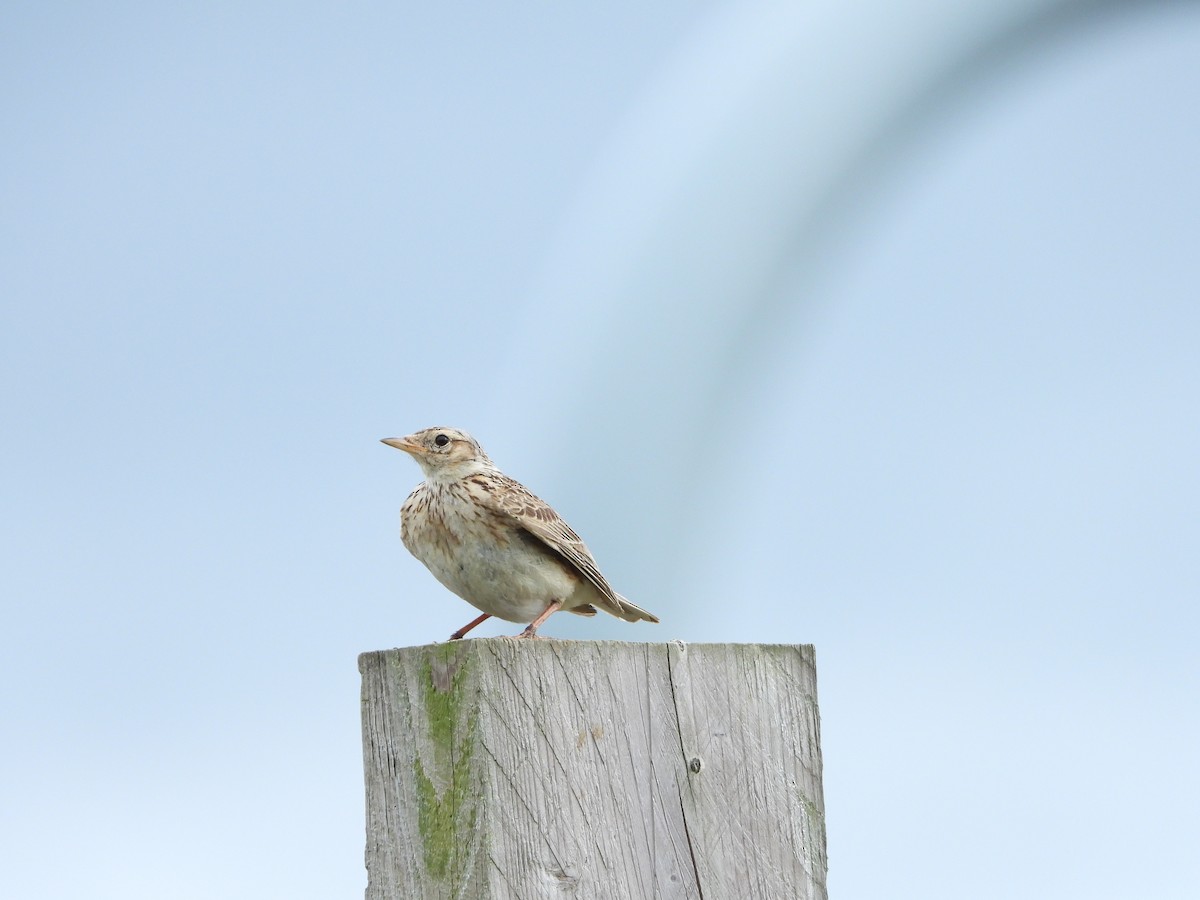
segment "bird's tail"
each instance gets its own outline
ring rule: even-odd
[[[613,610],[614,613],[627,622],[646,621],[657,624],[660,620],[656,616],[627,600],[624,596],[617,594],[616,596],[620,604],[620,611]]]

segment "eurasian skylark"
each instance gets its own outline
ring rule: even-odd
[[[625,620],[658,622],[657,617],[626,600],[611,588],[582,540],[550,506],[498,469],[471,435],[453,428],[428,428],[405,437],[383,439],[383,443],[411,454],[427,477],[408,497],[401,510],[403,544],[443,585],[484,613],[450,636],[456,641],[491,616],[518,623],[529,623],[519,637],[535,637],[537,629],[557,609],[592,617],[598,608]]]

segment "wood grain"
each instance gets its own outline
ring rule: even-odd
[[[360,657],[366,787],[368,900],[399,898],[594,898],[598,900],[661,898],[825,898],[826,859],[815,665],[811,646],[543,641],[496,638],[368,653]]]

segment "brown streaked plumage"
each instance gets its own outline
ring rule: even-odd
[[[613,591],[581,538],[549,505],[495,467],[478,442],[465,432],[451,428],[429,428],[403,438],[383,439],[384,443],[408,453],[417,461],[427,478],[409,496],[401,509],[402,539],[407,549],[445,586],[484,613],[450,637],[457,640],[490,616],[530,625],[519,636],[535,638],[537,629],[557,609],[590,616],[600,609],[625,620],[659,622],[657,618]]]

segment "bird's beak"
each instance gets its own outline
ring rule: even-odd
[[[423,454],[424,451],[422,447],[406,438],[384,438],[382,443],[410,454]]]

